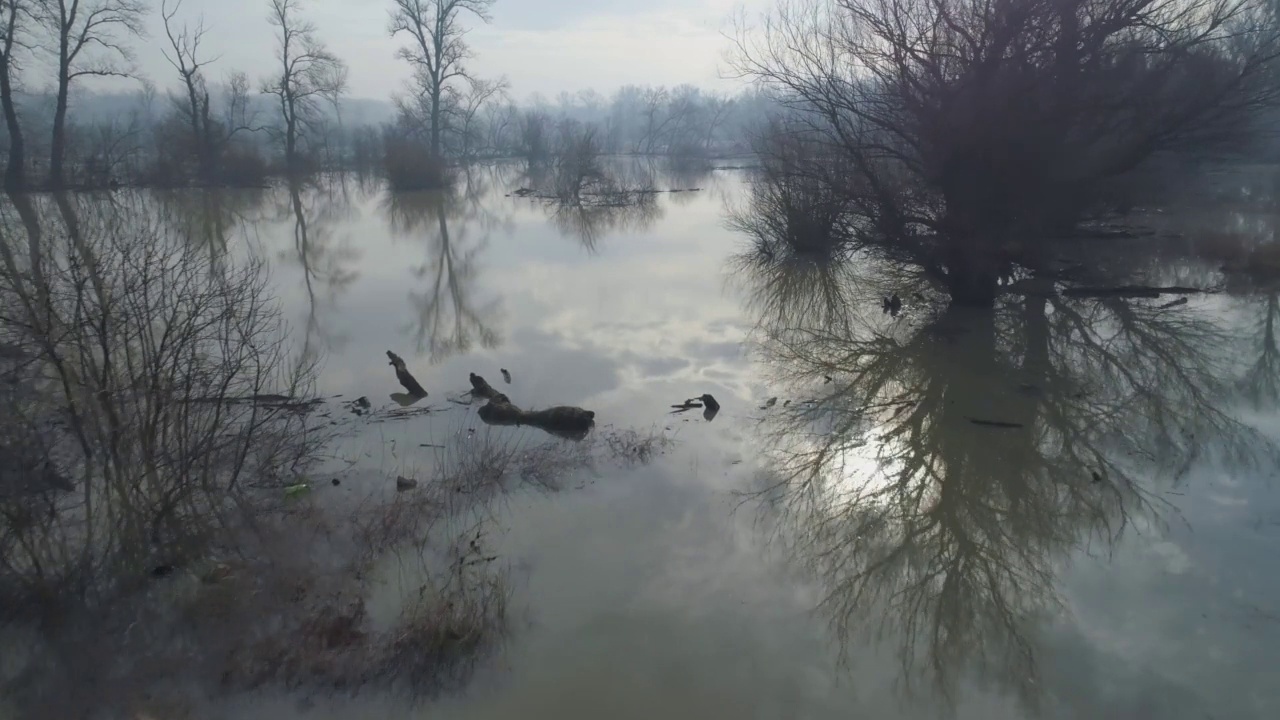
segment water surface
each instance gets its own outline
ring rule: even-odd
[[[1274,491],[1280,346],[1276,345],[1277,292],[1250,288],[1165,307],[1169,299],[1006,296],[992,314],[950,310],[912,275],[760,254],[757,242],[726,229],[725,211],[746,202],[742,172],[654,176],[658,189],[701,187],[699,192],[656,195],[644,207],[580,208],[509,196],[522,180],[512,169],[475,170],[454,193],[393,196],[376,183],[339,176],[255,197],[201,195],[198,217],[212,242],[247,240],[267,256],[301,350],[323,358],[322,392],[390,409],[397,387],[383,351],[400,353],[430,394],[431,414],[361,425],[340,447],[343,457],[390,474],[431,467],[448,438],[499,436],[529,444],[545,438],[530,428],[486,428],[471,407],[450,403],[478,372],[525,408],[572,405],[594,409],[599,431],[634,429],[673,440],[653,461],[576,471],[555,493],[517,493],[496,506],[497,554],[512,572],[511,620],[500,650],[481,660],[463,691],[417,707],[376,695],[299,704],[297,697],[253,695],[217,705],[234,717],[819,718],[1235,718],[1279,716],[1280,581],[1270,569],[1280,548],[1280,504]],[[1216,284],[1215,270],[1182,251],[1111,260],[1112,269],[1174,284]],[[1269,214],[1197,214],[1198,225],[1270,236]],[[723,407],[711,423],[696,411],[669,415],[670,405],[707,392]],[[897,318],[880,312],[887,291],[908,299]]]

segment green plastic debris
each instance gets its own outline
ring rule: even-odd
[[[291,499],[296,498],[310,491],[310,486],[307,482],[286,487],[284,490],[285,497]]]

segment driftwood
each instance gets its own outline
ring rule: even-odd
[[[528,425],[563,438],[577,440],[585,438],[594,425],[594,412],[575,407],[561,406],[535,411],[526,411],[514,405],[505,394],[498,392],[481,376],[471,372],[472,395],[490,400],[478,412],[480,419],[487,424],[499,426],[515,426]]]
[[[1016,429],[1023,428],[1026,426],[1021,423],[1001,421],[989,420],[970,417],[969,422],[975,425],[995,428],[1008,429]]]
[[[1208,293],[1213,291],[1199,288],[1174,286],[1166,287],[1132,286],[1119,286],[1115,287],[1083,287],[1069,288],[1062,291],[1063,295],[1068,297],[1089,298],[1121,297],[1134,298],[1157,298],[1165,294],[1185,294]]]
[[[394,366],[397,379],[400,383],[408,392],[413,398],[423,398],[427,397],[428,393],[408,370],[403,359],[392,351],[388,350],[386,354],[390,360],[390,364]]]
[[[713,420],[720,410],[720,405],[711,394],[705,394],[699,397],[689,399],[680,404],[671,406],[673,409],[670,414],[679,414],[691,409],[699,409],[704,408],[703,418],[708,421]]]

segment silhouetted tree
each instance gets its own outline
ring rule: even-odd
[[[281,64],[279,74],[263,83],[263,92],[275,96],[279,103],[282,127],[273,131],[283,147],[286,166],[291,174],[300,168],[299,145],[307,140],[308,134],[318,130],[321,100],[335,104],[347,88],[347,67],[317,38],[315,25],[298,17],[301,0],[272,0],[268,21],[278,29],[277,61]]]
[[[214,117],[204,68],[213,61],[202,56],[200,49],[206,30],[202,19],[193,27],[184,24],[180,29],[175,28],[173,21],[182,6],[182,0],[177,0],[170,10],[167,0],[160,5],[163,22],[170,49],[161,51],[181,78],[183,97],[174,99],[174,103],[190,134],[189,148],[196,156],[199,177],[206,182],[213,181],[217,173],[220,156],[226,145],[238,132],[249,130],[248,103],[248,79],[239,72],[231,76],[226,95],[226,115],[220,119]]]
[[[167,2],[161,4],[162,20],[170,48],[161,52],[178,73],[182,83],[181,95],[171,97],[186,137],[180,142],[171,142],[184,164],[194,154],[197,166],[197,176],[207,184],[217,180],[237,182],[251,181],[259,178],[246,177],[257,173],[246,172],[243,163],[229,174],[222,172],[228,146],[239,133],[255,130],[256,114],[250,111],[249,80],[243,73],[231,73],[222,100],[223,107],[219,115],[215,115],[205,68],[215,60],[204,57],[200,47],[206,31],[202,19],[193,27],[185,24],[180,28],[175,27],[174,19],[182,7],[182,1],[178,0],[170,10]]]
[[[22,129],[14,98],[14,87],[18,65],[15,54],[18,49],[25,49],[25,44],[19,40],[19,35],[25,32],[31,16],[30,0],[0,0],[0,103],[9,137],[9,152],[4,184],[7,192],[20,192],[25,184],[25,148]]]
[[[410,64],[413,70],[414,96],[407,105],[423,105],[429,130],[429,150],[434,157],[441,157],[445,106],[454,81],[461,80],[471,84],[475,82],[463,64],[470,54],[461,20],[467,13],[487,23],[490,19],[489,10],[495,0],[394,0],[390,24],[391,36],[406,34],[411,38],[411,45],[398,50],[398,56]]]
[[[131,73],[132,51],[124,43],[129,35],[143,35],[143,19],[147,11],[147,5],[139,0],[37,0],[39,17],[49,33],[55,58],[56,92],[50,151],[49,183],[57,189],[65,184],[66,124],[70,87],[78,78],[96,76],[127,76]]]
[[[827,179],[851,198],[858,243],[914,254],[957,303],[991,306],[1003,265],[1037,261],[1037,236],[1071,227],[1097,205],[1100,181],[1134,169],[1159,151],[1218,147],[1243,136],[1254,116],[1276,98],[1277,22],[1262,0],[1043,0],[1029,2],[938,0],[784,0],[758,29],[741,27],[736,44],[736,67],[771,90],[791,113],[789,131],[810,133],[821,141],[820,166],[830,155],[843,158],[842,173]]]

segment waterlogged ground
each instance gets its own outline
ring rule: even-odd
[[[950,310],[909,274],[880,272],[870,265],[833,268],[726,229],[726,210],[747,205],[746,174],[732,170],[680,176],[656,172],[657,188],[701,191],[654,195],[639,207],[581,208],[507,195],[523,183],[512,170],[477,171],[452,195],[391,196],[375,184],[342,177],[261,196],[205,196],[185,213],[210,236],[248,244],[267,257],[299,350],[322,359],[321,393],[334,397],[325,411],[350,431],[336,447],[332,472],[349,472],[341,487],[318,483],[313,501],[339,503],[397,475],[426,479],[457,442],[532,448],[550,438],[534,428],[488,428],[461,399],[476,371],[525,409],[569,404],[596,411],[596,444],[610,439],[638,457],[564,466],[550,488],[516,490],[487,506],[487,544],[509,593],[501,643],[470,667],[462,689],[421,705],[367,691],[352,698],[266,693],[212,700],[197,717],[273,718],[935,718],[1280,718],[1275,669],[1280,663],[1280,498],[1277,494],[1280,293],[1252,283],[1215,294],[1152,298],[1007,296],[993,315]],[[1224,286],[1225,280],[1181,244],[1176,251],[1109,258],[1104,280],[1135,276],[1160,285]],[[1215,209],[1198,225],[1269,241],[1272,214],[1254,208]],[[404,417],[386,350],[399,353],[430,394]],[[670,406],[707,392],[723,407],[710,423],[699,409],[672,415]],[[894,291],[906,302],[897,318],[881,312],[881,297]],[[387,568],[386,585],[414,583],[414,569]],[[371,413],[354,416],[340,403],[367,396]]]

